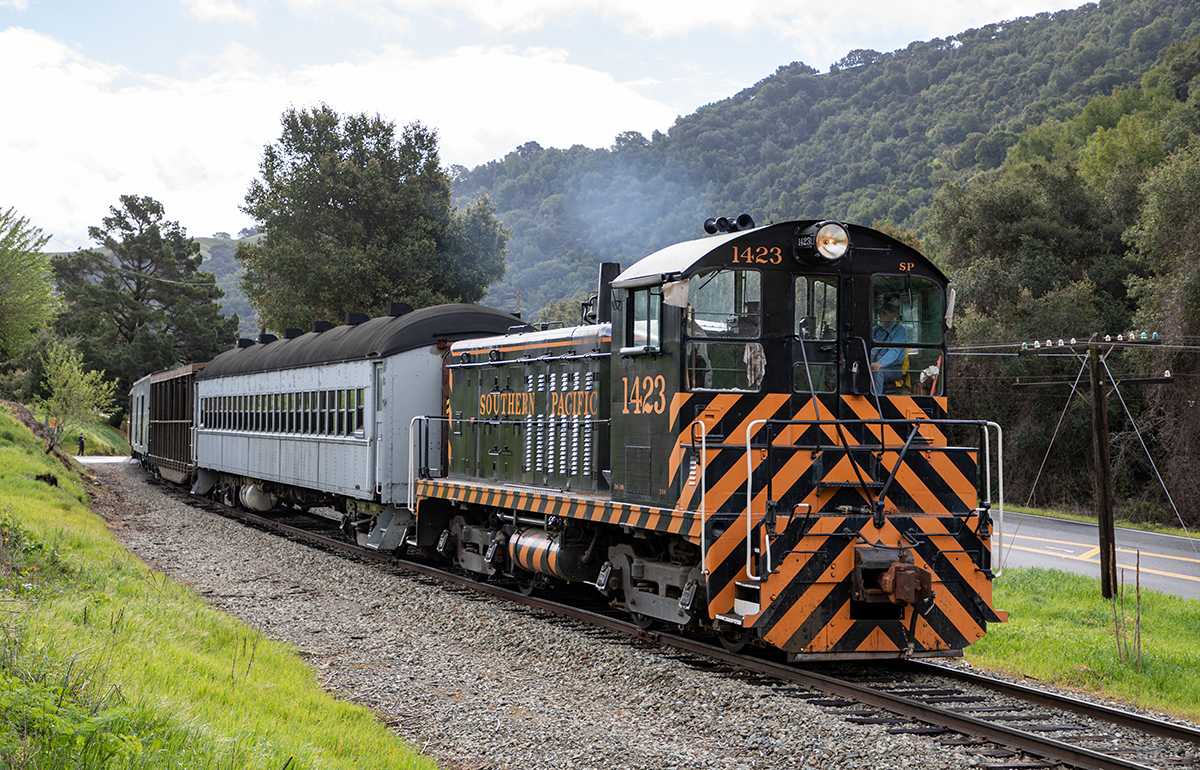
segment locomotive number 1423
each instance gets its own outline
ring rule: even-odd
[[[644,377],[623,377],[624,389],[624,401],[623,414],[631,414],[631,408],[633,414],[663,413],[666,407],[665,379],[663,375],[653,376],[648,375]]]

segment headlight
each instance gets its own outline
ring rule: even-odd
[[[841,258],[849,248],[849,238],[846,229],[837,223],[827,223],[819,228],[816,238],[816,247],[819,253],[825,258],[832,261]]]
[[[820,221],[804,227],[798,227],[793,234],[793,256],[799,262],[814,265],[828,265],[837,261],[848,254],[850,246],[848,229],[844,226],[833,221]]]

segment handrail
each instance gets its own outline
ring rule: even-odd
[[[409,474],[407,496],[407,506],[409,511],[415,512],[415,463],[416,451],[414,443],[414,438],[417,434],[415,427],[419,420],[427,425],[429,417],[418,415],[411,418],[409,430]]]
[[[747,489],[746,520],[747,536],[746,541],[747,563],[746,569],[748,579],[754,582],[762,583],[766,576],[755,575],[753,568],[753,547],[752,538],[753,528],[751,522],[751,517],[753,493],[753,469],[751,443],[751,430],[757,425],[762,425],[772,420],[766,419],[753,420],[747,425],[746,432]],[[769,537],[765,539],[765,549],[768,567],[771,565]],[[766,451],[770,451],[769,442]]]
[[[990,461],[991,429],[995,429],[997,449],[998,516],[996,526],[996,541],[999,554],[1003,555],[1003,516],[1004,512],[1003,469],[1003,432],[1001,427],[993,421],[951,419],[947,418],[922,418],[917,420],[897,418],[860,418],[839,420],[839,424],[888,425],[899,423],[923,423],[938,426],[960,425],[975,426],[982,429],[983,437],[985,496],[990,504],[992,493],[992,485]],[[753,527],[752,523],[753,493],[753,449],[752,434],[757,428],[769,423],[777,425],[822,425],[821,419],[795,419],[791,420],[759,419],[750,422],[746,427],[745,451],[747,476],[746,487],[746,573],[749,580],[761,583],[766,579],[766,575],[756,575],[753,563]],[[763,550],[767,557],[768,573],[771,565],[770,538],[764,540]],[[949,447],[923,446],[921,451],[947,451]],[[859,446],[874,451],[888,449],[881,436],[880,447]],[[919,426],[910,433],[903,449],[908,448]],[[772,449],[769,439],[763,450],[769,453]],[[999,577],[1003,569],[1001,561],[1001,571],[993,571],[993,577]],[[878,504],[883,502],[882,492]]]
[[[709,573],[707,565],[706,501],[707,439],[707,428],[701,419],[695,419],[688,428],[694,441],[694,432],[695,426],[700,425],[700,506],[701,544],[701,575],[706,577]]]
[[[986,487],[986,493],[990,503],[991,495],[990,451],[990,435],[987,431],[986,427],[994,427],[997,433],[997,464],[998,502],[998,517],[996,527],[996,542],[1000,557],[1000,570],[993,569],[993,577],[999,577],[1003,572],[1003,549],[1004,490],[1003,483],[1003,430],[996,422],[988,421],[985,426],[985,460],[987,460]],[[992,559],[994,567],[996,559]]]

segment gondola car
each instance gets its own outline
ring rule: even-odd
[[[598,291],[577,328],[533,328],[500,311],[462,305],[347,319],[346,325],[243,342],[195,373],[154,375],[164,382],[194,377],[193,432],[192,457],[174,457],[197,492],[252,509],[325,506],[342,512],[343,527],[365,547],[388,551],[413,547],[485,578],[515,579],[526,591],[561,582],[599,591],[645,626],[664,623],[711,633],[732,649],[750,644],[784,651],[793,660],[955,655],[1005,616],[992,605],[992,541],[1004,513],[1002,476],[997,477],[998,510],[992,511],[992,472],[1003,467],[998,425],[949,417],[945,335],[953,316],[946,276],[916,250],[871,228],[813,219],[756,227],[746,215],[706,222],[710,237],[669,246],[628,267],[602,265]],[[157,391],[144,379],[134,388],[135,433],[155,415]],[[137,450],[156,468],[152,444]]]

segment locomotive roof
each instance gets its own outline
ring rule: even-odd
[[[804,220],[778,223],[730,233],[724,233],[677,243],[646,256],[622,272],[612,283],[613,288],[633,288],[658,284],[679,279],[708,266],[723,266],[728,262],[726,249],[722,248],[741,239],[752,241],[760,239],[770,229],[786,231],[789,238],[796,229],[810,226],[823,220]],[[863,248],[875,249],[886,248],[908,252],[918,259],[929,272],[946,282],[946,278],[936,266],[917,251],[884,233],[860,225],[842,224],[850,233],[852,250]],[[704,259],[719,250],[712,260]]]
[[[420,309],[398,316],[381,316],[358,324],[338,326],[323,332],[312,332],[290,339],[281,339],[230,350],[216,356],[197,376],[198,380],[390,356],[445,340],[453,341],[476,336],[497,334],[524,323],[513,315],[487,307],[467,304],[451,304]]]

